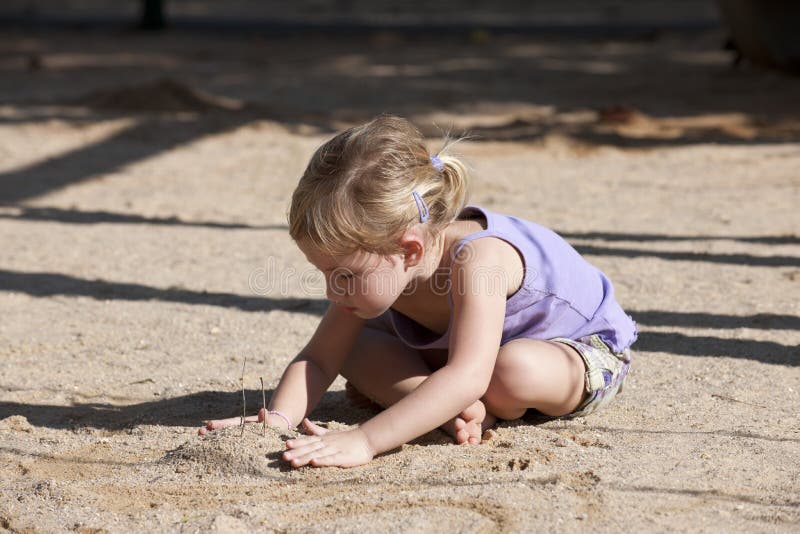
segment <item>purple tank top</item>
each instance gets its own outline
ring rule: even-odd
[[[614,352],[622,352],[637,339],[636,325],[616,301],[612,284],[601,271],[589,263],[570,245],[553,231],[530,221],[493,212],[477,206],[467,206],[461,215],[469,211],[479,211],[486,219],[487,229],[471,234],[459,241],[453,251],[455,256],[468,241],[489,236],[500,238],[512,244],[523,256],[525,267],[524,277],[520,289],[507,299],[501,345],[517,338],[550,339],[561,337],[576,339],[596,333]],[[439,335],[401,313],[390,308],[389,315],[399,338],[412,347],[420,349],[448,348],[450,325],[444,334]],[[452,298],[448,292],[452,321]]]

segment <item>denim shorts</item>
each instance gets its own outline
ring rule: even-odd
[[[587,395],[585,399],[577,409],[565,417],[575,417],[588,415],[607,405],[622,389],[631,364],[631,354],[629,349],[625,349],[622,353],[614,353],[611,348],[602,341],[598,335],[591,335],[574,340],[565,338],[555,338],[550,340],[568,345],[576,350],[582,358],[586,367],[585,378],[585,388]]]

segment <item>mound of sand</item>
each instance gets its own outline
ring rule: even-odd
[[[274,476],[284,464],[280,456],[286,449],[284,441],[298,436],[296,432],[279,431],[268,427],[263,435],[261,425],[248,424],[243,435],[240,427],[230,427],[212,432],[204,436],[191,439],[182,445],[164,455],[162,462],[175,465],[176,472],[195,471],[208,474]]]
[[[120,111],[147,112],[200,112],[218,109],[227,110],[239,110],[244,107],[244,103],[234,99],[212,95],[190,87],[168,78],[164,78],[141,85],[123,86],[95,91],[78,99],[77,104],[97,109]]]
[[[18,415],[13,415],[0,420],[0,432],[6,431],[13,432],[23,432],[30,433],[35,429],[24,416]]]

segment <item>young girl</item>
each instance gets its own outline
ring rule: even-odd
[[[325,274],[329,307],[309,342],[286,369],[266,411],[246,419],[292,429],[300,420],[309,436],[287,441],[283,458],[293,466],[356,466],[441,426],[459,443],[479,443],[483,431],[499,419],[517,419],[529,408],[553,416],[587,415],[608,402],[622,386],[630,364],[629,347],[636,339],[636,325],[616,302],[611,281],[555,233],[534,223],[468,205],[468,173],[462,162],[446,153],[429,156],[420,132],[404,119],[383,115],[366,124],[342,132],[316,150],[293,195],[289,216],[290,234],[309,261]],[[358,427],[344,431],[329,431],[305,419],[339,373],[348,380],[348,396],[368,398],[386,409]],[[239,418],[209,422],[199,433],[239,423]]]

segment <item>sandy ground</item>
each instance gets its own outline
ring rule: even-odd
[[[0,45],[0,531],[374,531],[669,530],[796,532],[800,523],[800,219],[800,79],[731,65],[716,33],[658,34],[626,41],[485,35],[407,38],[391,33],[348,38],[169,35],[144,36],[128,32],[25,34],[6,31]],[[613,279],[621,303],[639,322],[641,334],[625,393],[605,412],[570,421],[531,417],[501,424],[492,438],[478,446],[454,446],[438,431],[357,469],[289,469],[280,462],[281,436],[252,427],[200,438],[194,433],[204,418],[236,415],[242,410],[239,377],[246,357],[247,408],[260,405],[259,376],[271,391],[285,366],[312,333],[325,306],[321,282],[287,236],[285,214],[289,197],[308,156],[332,131],[385,110],[416,120],[436,144],[439,128],[466,129],[476,136],[460,149],[476,171],[473,202],[553,226]],[[349,406],[338,380],[312,417],[342,425],[356,425],[372,414]]]

